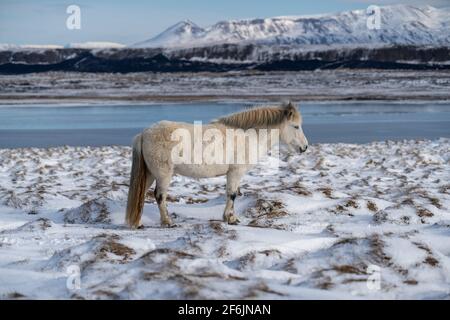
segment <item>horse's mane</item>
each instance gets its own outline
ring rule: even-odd
[[[291,102],[278,106],[255,107],[239,112],[227,116],[221,117],[213,121],[213,123],[220,123],[226,126],[237,128],[245,129],[261,127],[266,127],[279,125],[288,119],[293,119],[300,118],[300,114]]]

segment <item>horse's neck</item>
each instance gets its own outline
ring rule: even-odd
[[[255,128],[259,137],[261,137],[260,132],[261,134],[260,130],[265,130],[265,131],[267,135],[267,150],[266,154],[272,151],[274,147],[278,146],[280,142],[280,128],[277,126],[270,126],[272,127],[267,127]]]
[[[258,128],[256,129],[259,135],[259,130],[263,129],[264,130],[267,132],[268,140],[268,142],[270,146],[274,146],[278,144],[279,142],[281,130],[281,126],[269,126],[271,127],[266,127]]]
[[[279,126],[262,127],[258,127],[250,128],[255,130],[258,138],[259,139],[261,138],[263,134],[262,134],[261,130],[265,130],[266,137],[267,139],[266,144],[266,148],[265,153],[260,153],[262,152],[258,151],[258,158],[266,156],[270,151],[271,153],[273,149],[280,144],[280,139],[281,125]],[[221,129],[224,134],[228,129],[235,130],[236,130],[236,128],[229,126],[227,126],[219,125],[220,131]]]

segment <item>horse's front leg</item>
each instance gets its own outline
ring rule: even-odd
[[[156,185],[154,193],[158,206],[160,213],[161,225],[165,227],[172,227],[173,223],[168,213],[166,198],[167,200],[167,194],[171,178],[171,174],[170,176],[166,176],[156,180]]]
[[[227,173],[227,188],[226,186],[227,198],[223,216],[224,221],[230,224],[237,224],[240,222],[237,216],[234,211],[234,203],[238,193],[239,184],[243,174],[239,171],[231,170]]]

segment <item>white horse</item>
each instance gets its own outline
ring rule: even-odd
[[[139,228],[146,193],[156,179],[154,194],[160,211],[161,225],[169,227],[173,225],[167,209],[166,198],[171,179],[174,174],[197,178],[205,178],[226,175],[227,179],[226,192],[227,199],[222,219],[230,224],[236,224],[240,222],[234,212],[234,203],[241,178],[254,164],[248,161],[250,143],[244,142],[244,146],[235,139],[230,146],[234,149],[232,158],[245,147],[246,161],[237,163],[226,161],[222,163],[198,163],[194,161],[189,163],[180,163],[174,160],[174,148],[180,143],[173,137],[179,128],[195,135],[193,124],[166,121],[162,121],[146,129],[134,138],[131,173],[126,214],[126,223],[132,228]],[[302,118],[296,107],[291,103],[277,106],[253,108],[218,119],[206,125],[201,129],[222,133],[225,137],[230,130],[253,130],[258,133],[270,131],[280,133],[275,140],[271,134],[267,141],[268,146],[266,154],[278,141],[278,137],[281,142],[287,144],[289,148],[301,153],[306,151],[308,143],[302,129]],[[226,142],[220,139],[216,141],[225,150]],[[194,141],[190,141],[189,145],[195,150]],[[178,153],[183,156],[184,150]],[[207,142],[201,141],[204,146]],[[194,150],[192,157],[196,156]],[[258,153],[258,157],[264,156]]]

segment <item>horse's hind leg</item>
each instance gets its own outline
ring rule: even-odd
[[[157,177],[156,180],[155,194],[155,198],[157,202],[160,213],[161,225],[167,227],[173,226],[172,220],[169,216],[167,208],[166,198],[172,175],[168,175],[163,177]]]

